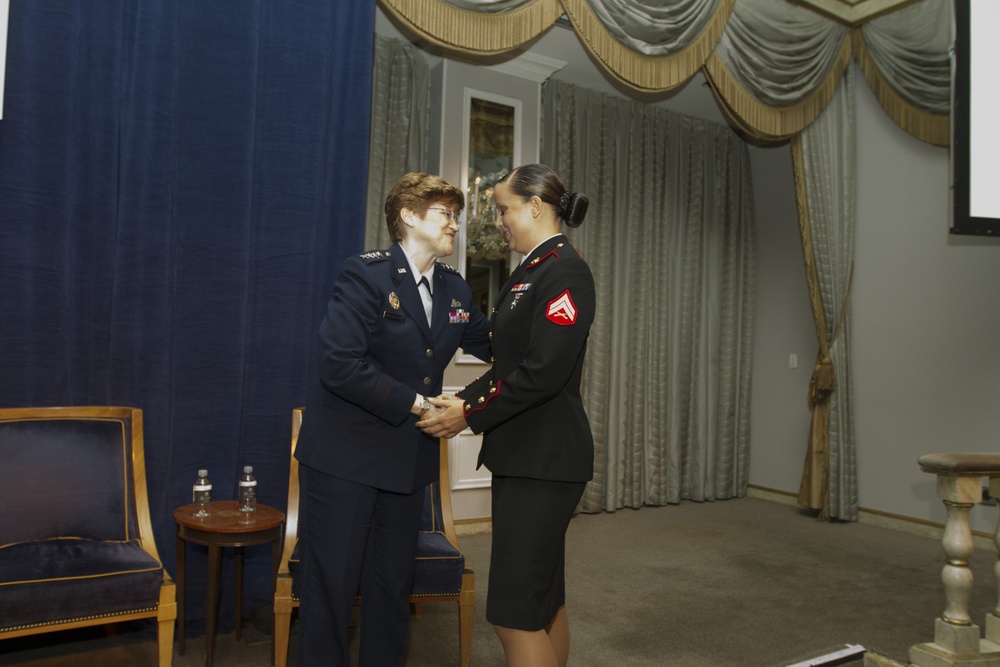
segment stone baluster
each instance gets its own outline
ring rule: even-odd
[[[969,520],[969,510],[982,500],[982,481],[984,477],[1000,476],[1000,454],[956,453],[922,455],[918,461],[922,470],[937,475],[937,496],[946,506],[947,518],[942,542],[946,557],[941,576],[945,591],[946,607],[941,617],[935,619],[934,643],[917,644],[910,649],[910,663],[916,667],[1000,667],[1000,648],[988,634],[1000,632],[1000,602],[994,611],[987,615],[988,638],[981,640],[979,627],[973,623],[968,613],[968,602],[974,579],[968,563],[974,547]],[[995,571],[1000,582],[1000,564]]]
[[[997,584],[998,600],[994,608],[986,617],[985,638],[992,643],[1000,645],[1000,516],[998,516],[998,522],[994,537],[994,544],[998,553],[998,558],[994,565],[994,575]],[[992,473],[989,480],[989,493],[992,498],[1000,498],[1000,474]]]

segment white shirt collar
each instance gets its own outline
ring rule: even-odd
[[[436,262],[432,263],[430,268],[425,274],[420,274],[417,270],[411,258],[401,244],[400,246],[410,268],[410,271],[416,284],[419,284],[422,277],[426,277],[427,279],[430,292],[433,293],[434,277]]]

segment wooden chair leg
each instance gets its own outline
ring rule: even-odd
[[[277,667],[285,667],[287,662],[288,650],[290,633],[291,613],[291,605],[289,604],[287,609],[275,607],[274,623],[272,645],[272,663]]]
[[[158,645],[158,667],[171,667],[173,654],[174,637],[177,614],[176,591],[175,583],[169,579],[161,585],[157,621]]]
[[[158,621],[158,663],[159,667],[171,667],[172,663],[174,639],[175,619]]]
[[[470,570],[466,569],[463,574],[462,585],[459,600],[460,646],[460,661],[462,667],[469,667],[471,655],[472,637],[472,630],[475,606],[475,574]]]

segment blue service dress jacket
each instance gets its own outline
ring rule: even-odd
[[[595,314],[595,284],[589,267],[563,234],[543,242],[527,256],[497,296],[492,316],[493,366],[489,371],[458,393],[463,398],[467,423],[475,433],[484,433],[479,462],[496,475],[581,483],[592,479],[594,450],[592,433],[583,405],[580,388],[587,339]]]
[[[443,373],[458,347],[485,361],[490,359],[489,320],[474,306],[470,288],[457,270],[438,262],[434,272],[432,321],[429,325],[411,269],[399,243],[388,249],[368,252],[348,258],[342,266],[320,328],[318,347],[319,381],[310,393],[295,455],[302,464],[337,477],[387,491],[409,494],[438,479],[439,441],[416,428],[417,417],[410,412],[416,393],[431,397],[441,393]]]

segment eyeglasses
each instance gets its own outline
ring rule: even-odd
[[[451,223],[458,223],[460,217],[455,212],[449,209],[441,207],[429,207],[428,210],[431,211],[436,211],[448,218]]]

